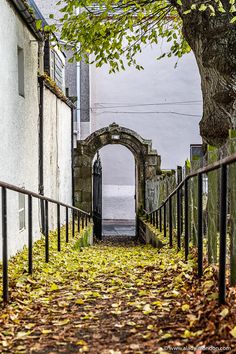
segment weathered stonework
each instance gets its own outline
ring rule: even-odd
[[[78,141],[77,146],[74,152],[75,200],[76,206],[88,211],[92,211],[92,165],[94,157],[97,151],[108,144],[120,144],[128,148],[132,152],[135,159],[136,167],[136,211],[142,208],[149,210],[152,210],[153,206],[151,202],[149,190],[150,181],[156,180],[157,176],[161,173],[160,169],[161,159],[155,150],[152,149],[151,140],[146,140],[132,130],[120,126],[114,123],[106,127],[98,130],[93,133],[84,140]],[[150,200],[147,202],[148,195]]]

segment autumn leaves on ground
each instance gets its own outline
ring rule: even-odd
[[[186,264],[182,253],[166,246],[160,251],[150,246],[138,245],[126,238],[121,242],[108,241],[109,237],[104,241],[91,247],[82,248],[75,239],[67,245],[63,244],[62,252],[58,253],[55,248],[56,242],[51,240],[50,262],[45,265],[43,255],[43,241],[39,241],[35,247],[33,276],[28,276],[24,270],[27,266],[27,251],[23,252],[16,257],[10,269],[11,303],[2,310],[0,320],[0,353],[71,353],[112,354],[135,353],[210,353],[214,347],[228,347],[224,352],[235,352],[236,340],[235,294],[232,288],[228,305],[217,307],[216,279],[210,268],[205,269],[203,280],[196,279],[196,264],[192,259]],[[201,346],[210,347],[206,350],[192,348]]]

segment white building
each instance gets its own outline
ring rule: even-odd
[[[39,193],[44,191],[45,195],[69,204],[72,204],[71,131],[72,108],[70,104],[57,88],[51,86],[48,80],[41,78],[40,85],[38,79],[38,71],[42,72],[43,55],[42,57],[43,39],[40,33],[36,30],[35,23],[25,1],[17,0],[10,1],[6,0],[0,0],[0,54],[1,58],[0,73],[1,77],[0,88],[0,104],[1,108],[0,125],[1,136],[0,153],[0,180]],[[27,198],[12,191],[7,193],[8,199],[8,235],[9,255],[13,254],[27,243]],[[38,200],[34,200],[33,207],[33,229],[34,239],[40,237],[40,228],[41,224]],[[53,228],[55,224],[55,210],[50,210],[50,227]]]

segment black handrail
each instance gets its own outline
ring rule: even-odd
[[[38,194],[29,190],[24,189],[11,184],[10,184],[0,181],[0,187],[3,187],[10,190],[21,193],[27,195],[31,195],[32,197],[47,201],[55,204],[59,204],[60,206],[67,207],[74,210],[82,213],[88,216],[91,216],[91,213],[87,212],[76,207],[71,205],[66,204],[51,198]]]
[[[72,214],[72,238],[75,234],[75,216],[77,215],[78,223],[82,218],[82,231],[91,218],[91,214],[76,207],[56,200],[11,184],[0,181],[0,186],[2,190],[1,198],[2,214],[2,270],[3,292],[3,299],[4,303],[7,303],[9,299],[8,286],[8,247],[7,212],[7,190],[9,190],[23,194],[28,196],[28,273],[32,275],[33,269],[33,239],[32,235],[33,221],[32,204],[33,198],[35,198],[43,201],[44,208],[43,233],[45,237],[45,262],[49,262],[49,203],[55,204],[57,207],[57,248],[60,253],[61,249],[61,217],[60,208],[63,207],[66,209],[66,243],[69,243],[69,218],[68,211],[71,210]],[[80,231],[80,224],[78,224],[78,231]]]
[[[198,253],[198,275],[200,278],[203,274],[203,220],[202,213],[203,215],[202,194],[202,175],[221,168],[221,175],[220,180],[221,180],[220,203],[220,245],[219,268],[219,300],[220,304],[225,303],[226,293],[226,246],[227,224],[227,174],[228,176],[227,166],[235,162],[236,162],[236,154],[231,155],[211,164],[198,169],[192,172],[185,177],[169,195],[156,209],[150,212],[143,209],[143,211],[146,216],[146,220],[149,220],[155,226],[155,216],[156,218],[156,226],[158,229],[158,221],[157,217],[159,213],[159,228],[162,232],[162,208],[164,208],[164,235],[166,235],[166,206],[169,202],[169,226],[170,230],[169,235],[169,243],[172,248],[172,233],[173,229],[172,218],[172,210],[171,206],[172,202],[172,198],[175,194],[179,195],[181,190],[184,186],[185,191],[184,196],[184,208],[185,230],[184,236],[185,238],[185,258],[187,261],[189,250],[189,232],[187,223],[188,217],[188,184],[189,180],[195,177],[198,177]],[[180,198],[177,198],[177,237],[178,251],[181,247],[181,230],[180,228],[181,214]]]
[[[236,162],[236,154],[232,154],[232,155],[206,166],[192,172],[185,177],[178,185],[169,195],[161,204],[159,207],[150,212],[149,212],[144,209],[142,210],[145,214],[149,215],[157,211],[164,206],[172,196],[174,196],[179,189],[183,187],[186,181],[200,174],[205,174],[213,171],[223,166],[232,164],[232,163]]]

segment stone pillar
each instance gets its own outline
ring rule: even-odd
[[[147,155],[145,166],[145,208],[147,211],[151,211],[155,210],[158,206],[158,181],[157,176],[160,175],[160,156],[155,153],[153,154],[151,154],[151,153]]]
[[[74,163],[74,184],[75,192],[74,197],[75,195],[75,206],[84,210],[88,212],[92,212],[92,157],[88,155],[76,153]]]

